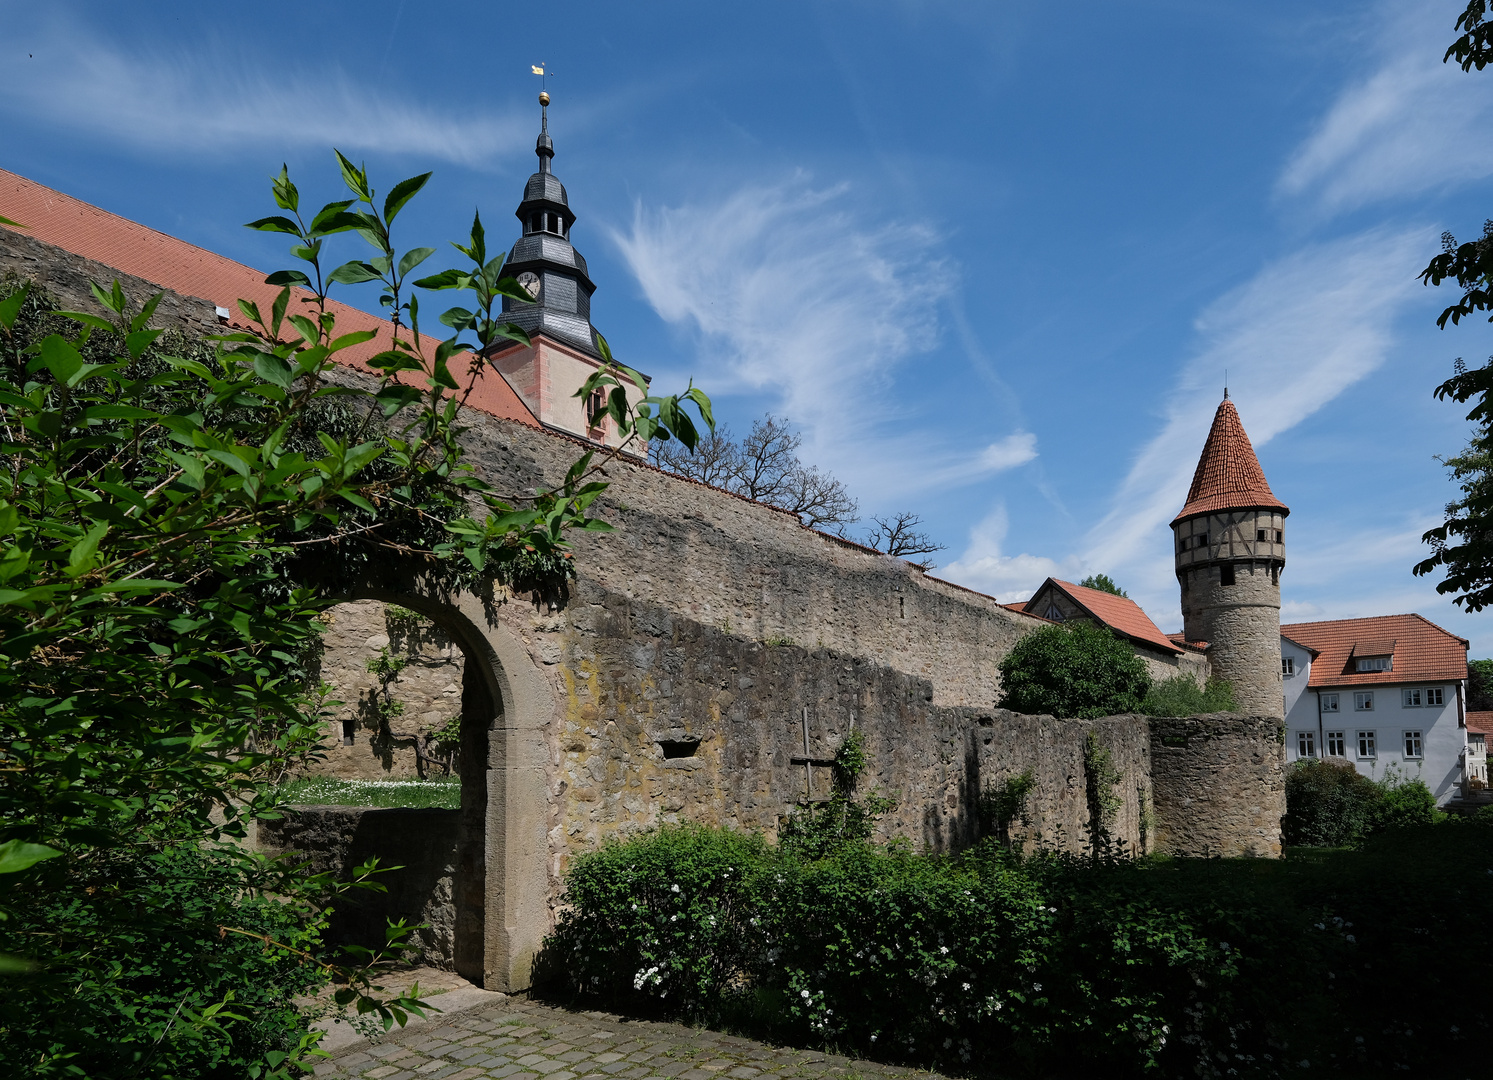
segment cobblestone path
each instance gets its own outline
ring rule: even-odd
[[[743,1038],[673,1024],[628,1020],[600,1013],[575,1013],[508,997],[405,1032],[395,1029],[378,1044],[350,1047],[315,1068],[321,1080],[358,1077],[370,1080],[637,1080],[814,1080],[839,1077],[845,1080],[884,1080],[937,1077],[933,1074],[810,1051],[775,1048]]]

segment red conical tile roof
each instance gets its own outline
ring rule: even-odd
[[[1226,397],[1219,406],[1201,456],[1184,506],[1172,523],[1200,514],[1229,509],[1261,508],[1276,509],[1285,514],[1290,512],[1272,492],[1232,401]]]

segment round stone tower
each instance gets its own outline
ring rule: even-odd
[[[1290,511],[1272,493],[1235,408],[1225,391],[1201,456],[1184,506],[1172,523],[1175,536],[1175,567],[1180,586],[1185,638],[1189,642],[1205,644],[1213,674],[1231,683],[1240,712],[1269,716],[1283,716],[1280,646],[1280,574],[1285,564],[1284,520]]]

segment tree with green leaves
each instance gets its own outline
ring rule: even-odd
[[[1128,593],[1107,575],[1100,573],[1089,575],[1079,582],[1080,586],[1106,592],[1116,596],[1128,598]]]
[[[1000,663],[1002,686],[1001,707],[1028,714],[1048,714],[1061,718],[1094,718],[1138,711],[1151,683],[1146,666],[1126,641],[1102,626],[1085,620],[1040,628],[1020,640]]]
[[[1480,367],[1471,369],[1458,357],[1452,376],[1433,391],[1438,399],[1473,405],[1466,417],[1474,429],[1467,445],[1457,454],[1441,459],[1460,489],[1461,497],[1446,504],[1444,523],[1426,532],[1423,537],[1433,553],[1413,567],[1417,577],[1442,572],[1437,590],[1471,613],[1493,605],[1493,358]],[[1456,281],[1463,295],[1444,309],[1436,321],[1441,328],[1485,311],[1493,322],[1493,219],[1485,221],[1481,237],[1459,244],[1450,231],[1442,234],[1442,250],[1420,274],[1424,283],[1438,286],[1445,281]],[[1466,71],[1481,70],[1493,59],[1493,23],[1488,22],[1487,0],[1471,0],[1455,24],[1462,33],[1446,50],[1442,62],[1454,60]]]
[[[502,296],[528,297],[487,250],[479,218],[459,250],[467,265],[411,282],[433,248],[395,249],[391,227],[430,174],[399,183],[380,201],[364,169],[337,155],[348,195],[309,213],[284,169],[272,187],[280,213],[250,227],[291,235],[298,267],[267,278],[282,287],[268,310],[239,301],[257,330],[199,343],[149,327],[157,301],[94,285],[101,312],[55,311],[29,282],[0,287],[0,871],[0,1061],[35,1076],[289,1077],[304,1066],[317,1041],[293,999],[339,975],[335,1003],[390,1025],[422,1007],[417,990],[390,998],[376,992],[368,950],[334,961],[319,946],[329,907],[348,886],[377,886],[372,865],[345,884],[248,853],[237,844],[250,820],[275,814],[273,780],[316,753],[324,705],[307,667],[336,588],[376,564],[401,559],[437,588],[463,588],[489,577],[533,581],[574,575],[569,533],[609,528],[589,511],[606,487],[589,453],[554,487],[524,497],[493,490],[463,457],[463,403],[495,342],[528,338],[493,312]],[[608,360],[577,393],[603,389],[618,430],[630,439],[696,441],[688,406],[710,427],[710,401],[695,387],[673,397],[649,396],[641,375]],[[378,280],[390,319],[373,386],[331,378],[340,353],[377,335],[340,329],[327,300],[332,285]],[[451,307],[439,317],[454,333],[437,341],[421,335],[418,291],[465,290],[475,307]],[[362,237],[373,253],[329,269],[324,257],[340,233]],[[389,941],[395,952],[408,928],[394,926]]]
[[[1465,705],[1469,711],[1486,711],[1493,710],[1493,659],[1468,660],[1467,700]]]

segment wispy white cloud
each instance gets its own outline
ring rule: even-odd
[[[1349,209],[1372,202],[1493,176],[1493,100],[1484,75],[1463,73],[1455,64],[1441,62],[1463,0],[1424,0],[1415,4],[1381,3],[1371,18],[1379,24],[1373,42],[1374,72],[1344,89],[1286,165],[1277,183],[1280,194],[1310,198],[1329,210]]]
[[[1088,536],[1081,561],[1111,572],[1122,571],[1142,605],[1170,613],[1177,605],[1167,524],[1182,504],[1228,371],[1229,391],[1256,448],[1309,418],[1330,401],[1381,366],[1393,341],[1392,324],[1421,294],[1412,270],[1434,239],[1430,229],[1375,230],[1303,249],[1262,269],[1252,280],[1213,303],[1197,321],[1199,347],[1183,367],[1165,406],[1161,430],[1140,452],[1114,498],[1110,510]]]
[[[251,55],[240,48],[211,43],[193,43],[171,49],[124,47],[95,40],[80,26],[58,22],[33,48],[41,58],[0,64],[0,109],[151,152],[207,155],[237,151],[248,145],[338,147],[348,152],[387,152],[472,165],[487,164],[519,147],[534,127],[530,116],[483,107],[458,111],[414,103],[409,96],[361,81],[331,63],[308,75],[284,65],[282,56]]]
[[[1024,432],[1017,432],[987,447],[980,455],[978,463],[982,470],[1003,471],[1026,463],[1037,458],[1036,439],[1035,434]]]
[[[696,332],[713,385],[777,391],[790,418],[808,427],[864,421],[865,391],[881,385],[897,362],[932,347],[938,331],[936,306],[955,283],[931,230],[914,222],[863,222],[848,204],[846,185],[818,189],[800,175],[779,185],[746,185],[720,201],[654,209],[638,204],[630,229],[612,235],[649,302],[664,320]],[[859,396],[853,419],[844,417],[843,393],[853,384]]]
[[[611,235],[651,306],[665,320],[697,338],[699,374],[718,393],[752,391],[777,397],[777,409],[805,431],[805,454],[838,475],[871,501],[883,501],[935,485],[961,484],[1018,466],[1038,456],[1034,434],[1017,431],[976,449],[949,443],[943,432],[920,430],[889,390],[896,370],[909,358],[932,351],[939,339],[939,308],[957,286],[957,274],[944,255],[939,236],[915,220],[872,221],[856,210],[848,185],[817,187],[801,174],[779,184],[746,184],[720,200],[660,208],[636,207],[630,226]]]
[[[937,576],[996,597],[1003,602],[1026,600],[1047,577],[1075,580],[1086,575],[1081,563],[1075,556],[1059,561],[1048,557],[1025,554],[1006,555],[1002,550],[1009,528],[1009,518],[1004,505],[998,505],[970,531],[969,543],[959,558],[940,569]]]

